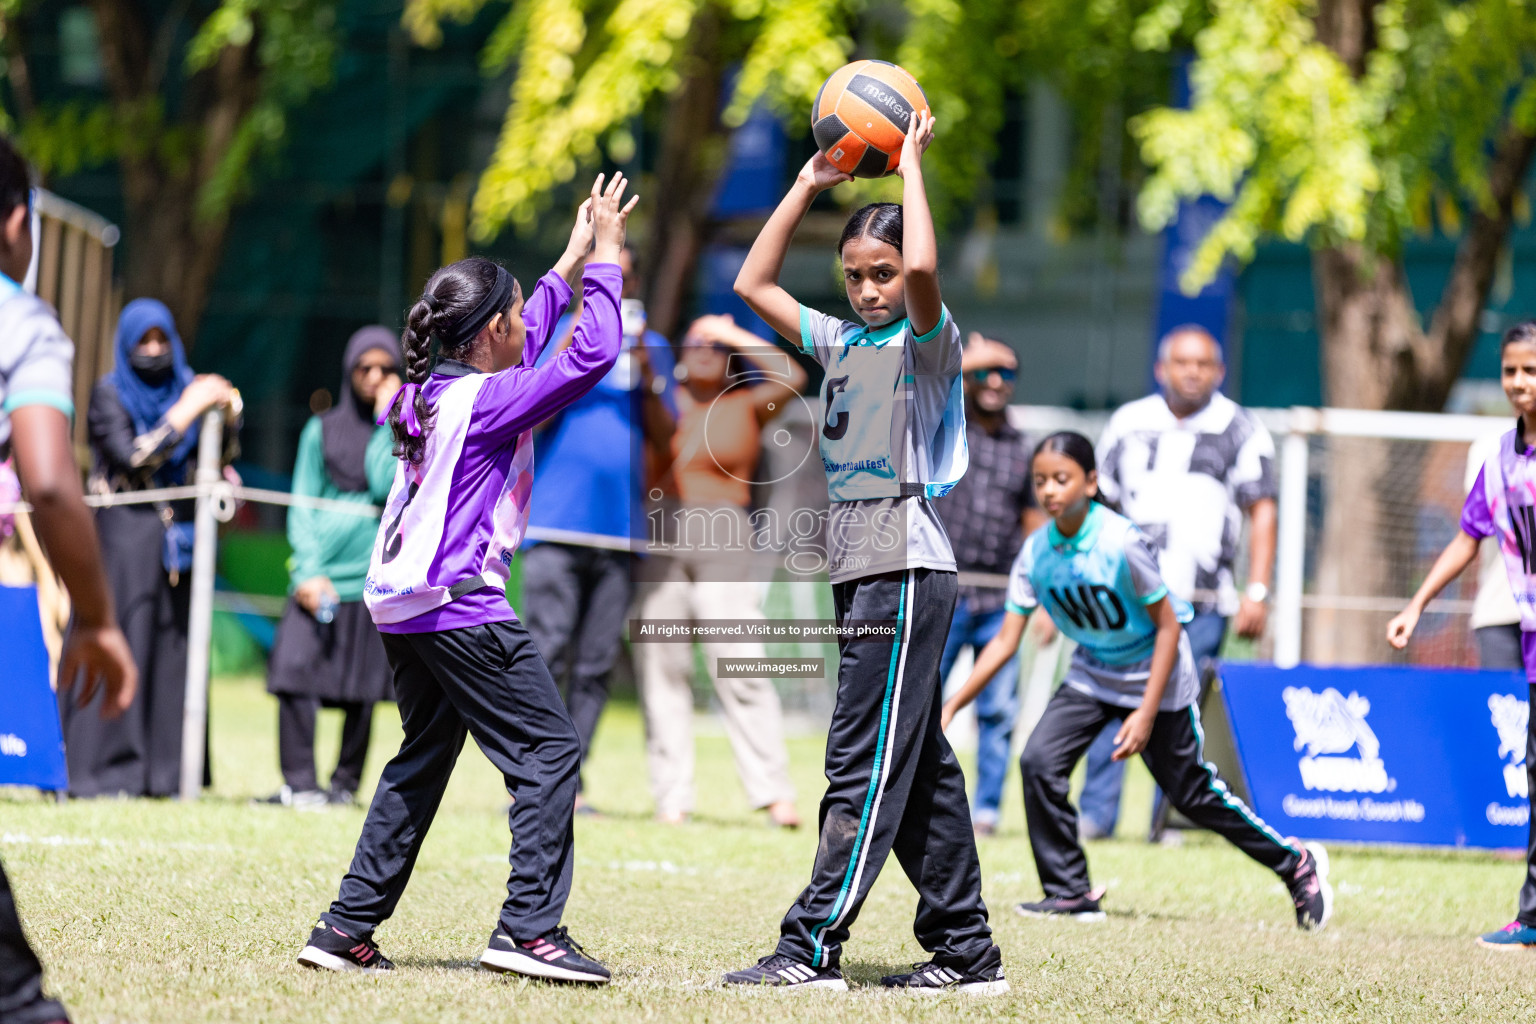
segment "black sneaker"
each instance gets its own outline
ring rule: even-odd
[[[919,994],[940,994],[946,992],[955,992],[973,995],[1001,995],[1009,992],[1009,985],[1003,973],[1000,948],[993,944],[977,966],[964,972],[933,962],[914,964],[911,973],[882,977],[881,984],[887,988],[896,988]]]
[[[482,967],[490,970],[549,980],[595,984],[607,984],[611,977],[609,970],[599,962],[586,956],[581,946],[569,936],[567,928],[560,926],[536,938],[525,940],[514,940],[498,929],[492,936],[479,961]]]
[[[1106,916],[1101,908],[1100,900],[1104,890],[1095,890],[1081,896],[1065,897],[1047,897],[1041,901],[1016,904],[1017,913],[1029,917],[1069,918],[1085,922],[1096,922],[1105,920]]]
[[[1329,865],[1328,853],[1320,843],[1308,843],[1303,846],[1302,859],[1287,884],[1295,907],[1297,926],[1304,930],[1317,931],[1322,929],[1331,917],[1333,906],[1333,890],[1328,881]]]
[[[846,991],[848,987],[840,971],[834,968],[817,969],[797,961],[790,957],[776,953],[762,958],[754,966],[725,974],[722,980],[725,985],[789,987]]]
[[[353,937],[322,920],[313,929],[307,944],[298,957],[298,962],[306,967],[342,972],[357,972],[373,974],[394,970],[395,966],[370,940]]]
[[[328,804],[334,806],[354,806],[357,802],[355,791],[344,789],[337,789],[333,788],[325,792]]]

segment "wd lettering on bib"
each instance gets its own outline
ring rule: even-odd
[[[1128,620],[1127,610],[1119,595],[1110,587],[1099,584],[1080,584],[1075,587],[1050,588],[1048,593],[1057,606],[1078,628],[1117,630],[1125,626]]]
[[[1041,604],[1065,636],[1077,643],[1080,649],[1107,666],[1133,665],[1151,656],[1158,629],[1146,607],[1168,596],[1180,621],[1188,622],[1194,613],[1188,604],[1172,594],[1157,579],[1155,592],[1139,591],[1129,556],[1137,554],[1155,577],[1156,554],[1149,540],[1127,519],[1099,504],[1093,504],[1075,536],[1063,537],[1052,523],[1032,533],[1021,549],[1010,572],[1009,607],[1026,614]]]

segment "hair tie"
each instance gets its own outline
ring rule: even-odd
[[[404,405],[401,412],[400,421],[409,437],[422,437],[422,429],[415,408],[415,398],[420,389],[417,383],[411,382],[402,386],[391,401],[381,417],[376,421],[377,425],[386,425],[390,412],[394,406],[404,400]]]

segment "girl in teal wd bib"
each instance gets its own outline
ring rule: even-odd
[[[831,500],[826,527],[828,566],[839,622],[879,620],[895,632],[868,639],[841,638],[836,704],[829,730],[818,848],[810,882],[784,916],[778,948],[753,966],[725,975],[728,984],[847,988],[838,968],[842,944],[885,860],[892,851],[921,896],[913,931],[933,960],[882,980],[887,987],[995,994],[1008,990],[981,896],[981,876],[961,770],[939,727],[940,660],[957,592],[954,553],[929,499],[944,494],[966,469],[959,333],[941,299],[937,273],[937,249],[920,166],[934,123],[925,112],[912,112],[900,161],[904,204],[873,204],[852,215],[838,248],[849,301],[862,323],[849,323],[802,306],[777,282],[794,231],[818,193],[848,179],[819,154],[808,162],[756,241],[736,281],[736,290],[785,340],[826,369],[817,439]]]
[[[1132,522],[1097,502],[1096,464],[1092,444],[1080,434],[1063,432],[1048,436],[1035,451],[1032,468],[1036,499],[1053,520],[1027,538],[1010,572],[1005,620],[996,637],[979,654],[971,677],[943,706],[944,726],[985,687],[999,668],[1016,654],[1028,616],[1042,606],[1060,631],[1077,644],[1065,677],[1027,743],[1020,760],[1028,831],[1045,898],[1016,908],[1026,916],[1069,916],[1085,920],[1102,920],[1101,891],[1092,889],[1078,832],[1078,814],[1068,797],[1070,772],[1108,721],[1120,720],[1113,757],[1121,761],[1139,753],[1173,805],[1198,826],[1218,833],[1281,877],[1292,895],[1298,927],[1315,930],[1325,926],[1333,907],[1324,848],[1281,837],[1226,788],[1214,765],[1204,760],[1198,707],[1199,678],[1182,624],[1190,618],[1190,606],[1169,592],[1160,575],[1155,546]]]

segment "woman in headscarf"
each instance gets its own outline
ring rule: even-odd
[[[103,507],[96,516],[102,549],[121,623],[139,669],[140,687],[132,705],[119,719],[102,719],[94,706],[82,710],[66,699],[60,701],[71,795],[171,796],[179,792],[189,610],[193,504],[192,500]],[[200,422],[206,410],[235,403],[234,389],[223,376],[192,373],[169,309],[156,299],[138,299],[124,307],[117,326],[114,369],[95,383],[88,412],[88,431],[93,463],[89,489],[98,494],[117,494],[193,483]],[[236,453],[236,422],[226,424],[224,458],[226,464]]]
[[[279,700],[279,750],[284,786],[264,802],[305,809],[354,802],[367,753],[374,702],[393,699],[390,671],[381,638],[363,602],[363,587],[378,526],[377,517],[295,507],[288,514],[291,598],[278,628],[270,662],[267,688]],[[300,436],[292,487],[294,495],[370,504],[384,504],[397,468],[390,428],[375,423],[401,385],[398,336],[382,325],[358,329],[345,347],[343,377],[334,407],[310,419]],[[320,706],[341,708],[345,713],[338,763],[324,792],[318,786],[314,750],[316,718]]]

